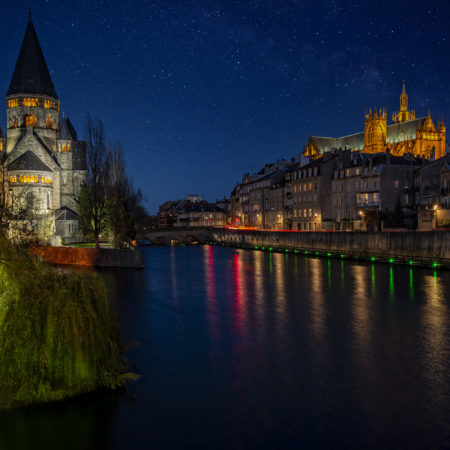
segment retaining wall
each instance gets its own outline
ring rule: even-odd
[[[143,256],[140,250],[92,248],[68,247],[52,247],[36,246],[29,249],[33,254],[41,256],[45,260],[54,264],[105,267],[128,268],[144,268]]]
[[[399,258],[417,260],[436,260],[446,265],[450,265],[450,231],[414,232],[409,231],[405,232],[288,232],[241,230],[213,230],[213,240],[217,243],[253,247],[271,247],[275,249],[292,249],[324,252],[349,253],[357,255],[373,255],[382,258]]]

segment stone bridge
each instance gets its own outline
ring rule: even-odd
[[[174,228],[151,230],[145,232],[139,236],[139,239],[146,239],[155,245],[185,244],[202,243],[212,239],[212,228],[178,228],[174,227]]]

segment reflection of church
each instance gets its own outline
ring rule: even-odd
[[[385,109],[376,109],[365,112],[365,125],[364,132],[337,138],[310,136],[304,151],[305,156],[316,158],[333,149],[347,149],[356,150],[366,153],[374,153],[385,152],[388,148],[390,153],[397,156],[408,154],[428,158],[433,156],[437,159],[445,155],[445,137],[446,129],[442,118],[437,126],[437,130],[429,113],[426,117],[415,119],[415,111],[408,110],[408,98],[404,83],[400,100],[400,111],[393,113],[392,118],[393,124],[387,126],[387,114]]]
[[[9,207],[33,212],[36,217],[50,219],[51,225],[50,235],[56,232],[64,237],[77,231],[77,197],[80,187],[86,176],[86,148],[84,142],[78,141],[76,131],[67,117],[60,117],[60,102],[55,91],[33,24],[30,17],[14,71],[6,97],[7,117],[6,139],[0,134],[0,149],[3,154],[3,165],[6,170],[6,200]]]

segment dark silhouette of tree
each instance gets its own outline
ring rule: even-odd
[[[106,151],[104,129],[103,123],[99,118],[92,118],[89,114],[85,123],[86,156],[87,162],[87,171],[86,182],[82,187],[80,193],[80,203],[79,220],[80,226],[84,234],[93,237],[95,243],[95,247],[98,248],[100,235],[107,230],[106,184],[108,173],[108,169],[106,163]]]
[[[114,247],[119,247],[122,243],[128,239],[134,239],[135,233],[136,223],[140,216],[145,213],[144,209],[141,205],[142,199],[142,194],[140,190],[134,188],[132,178],[127,175],[126,170],[126,166],[122,146],[119,141],[112,145],[108,145],[106,160],[106,166],[108,170],[108,174],[106,191],[108,215],[108,223]]]

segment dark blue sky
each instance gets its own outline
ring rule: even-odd
[[[122,141],[126,154],[129,172],[148,198],[147,205],[151,213],[165,200],[181,198],[190,193],[199,193],[210,201],[228,194],[243,173],[257,170],[266,162],[299,155],[311,129],[315,135],[338,136],[363,130],[364,109],[375,106],[388,107],[388,116],[398,105],[402,80],[406,80],[410,103],[418,117],[430,110],[435,121],[443,114],[448,126],[450,118],[450,1],[347,1],[343,0],[267,1],[126,1],[95,1],[40,0],[32,2],[33,21],[62,106],[81,135],[86,112],[103,119],[108,139]],[[0,42],[2,66],[0,84],[6,94],[26,26],[28,0],[6,1],[0,3]],[[2,129],[5,124],[5,108],[1,110]]]

